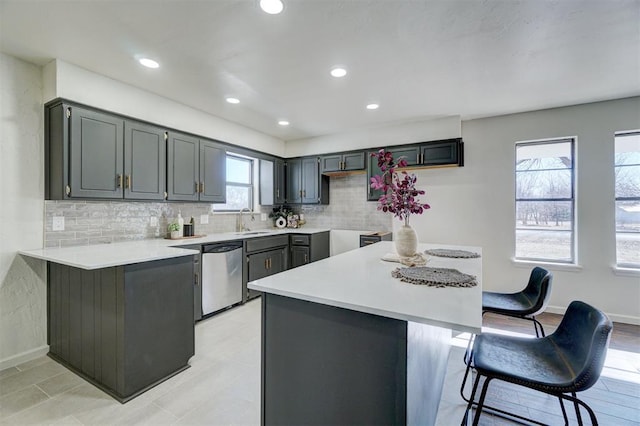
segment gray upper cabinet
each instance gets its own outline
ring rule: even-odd
[[[457,138],[458,139],[452,139],[425,143],[421,145],[421,152],[420,165],[431,165],[435,166],[442,165],[455,165],[462,166],[463,162],[462,149],[463,147],[461,139]]]
[[[330,172],[364,170],[365,168],[365,152],[359,151],[361,152],[356,152],[341,154],[334,154],[320,157],[320,169],[322,173]]]
[[[199,140],[194,137],[175,132],[168,132],[167,155],[167,184],[168,200],[191,201],[198,201],[200,188],[199,157]]]
[[[132,121],[125,121],[124,151],[124,197],[143,200],[163,200],[165,196],[166,174],[166,134],[165,130],[154,126]]]
[[[285,164],[283,160],[277,159],[259,159],[259,201],[260,205],[273,205],[284,204],[286,199],[285,186]]]
[[[302,203],[302,159],[291,159],[286,161],[287,189],[286,201],[289,203]]]
[[[200,140],[200,181],[201,183],[199,196],[199,200],[215,203],[225,203],[226,197],[226,151],[219,145],[211,141],[205,140]]]
[[[220,145],[208,140],[202,140],[192,136],[176,132],[169,132],[167,147],[167,200],[190,201],[225,202],[226,196],[226,152]]]
[[[319,169],[320,160],[316,157],[302,157],[304,158],[291,159],[286,161],[287,191],[286,203],[315,204],[329,204],[329,177],[320,174]]]
[[[70,178],[68,195],[72,197],[103,198],[117,199],[123,197],[123,129],[124,121],[110,115],[77,107],[66,106],[66,114],[70,121],[71,130],[69,140],[70,151],[69,174]]]
[[[70,103],[55,103],[45,108],[45,170],[46,182],[45,198],[50,199],[84,198],[91,199],[115,199],[160,200],[164,199],[166,180],[166,146],[164,129],[155,126],[126,119],[116,115],[83,107]]]

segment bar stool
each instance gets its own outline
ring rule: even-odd
[[[612,329],[612,322],[603,312],[583,302],[572,301],[555,332],[546,337],[535,339],[486,333],[476,337],[470,356],[470,361],[477,374],[462,424],[466,424],[468,417],[473,405],[478,405],[472,425],[477,425],[483,409],[540,424],[534,420],[485,405],[485,399],[490,382],[495,379],[515,384],[548,394],[559,398],[565,424],[569,424],[563,400],[573,401],[578,422],[582,426],[580,406],[584,407],[588,413],[592,424],[597,425],[597,419],[592,409],[577,397],[576,393],[586,390],[595,384],[599,378],[604,364]],[[485,378],[478,403],[474,400],[481,376]]]
[[[484,291],[482,293],[482,305],[483,315],[486,313],[491,313],[524,319],[532,321],[536,332],[536,337],[544,337],[545,333],[541,323],[535,318],[546,309],[550,298],[553,275],[545,269],[540,267],[534,267],[531,273],[527,286],[519,292],[509,294]]]

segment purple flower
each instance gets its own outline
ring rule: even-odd
[[[408,224],[411,213],[418,214],[422,214],[425,210],[430,208],[430,204],[422,203],[415,197],[426,194],[424,190],[416,189],[417,177],[405,171],[397,172],[396,169],[405,167],[408,165],[405,157],[400,157],[395,163],[392,153],[382,149],[370,155],[377,158],[379,167],[383,174],[373,176],[370,181],[371,188],[377,190],[382,190],[383,193],[378,200],[378,210],[391,213]]]

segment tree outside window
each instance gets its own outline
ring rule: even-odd
[[[568,263],[575,263],[574,224],[575,211],[574,196],[574,139],[563,139],[538,142],[525,142],[516,144],[516,163],[515,167],[516,183],[516,239],[515,258],[525,260],[539,260]]]

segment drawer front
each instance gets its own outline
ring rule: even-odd
[[[290,236],[290,243],[293,245],[304,245],[308,246],[310,241],[309,235],[301,235],[293,234],[291,235]]]
[[[254,238],[246,240],[246,249],[247,253],[255,252],[277,247],[284,246],[288,246],[288,235],[281,235],[277,236],[273,236],[257,238]]]
[[[360,247],[362,247],[379,242],[382,239],[378,236],[360,236]]]

